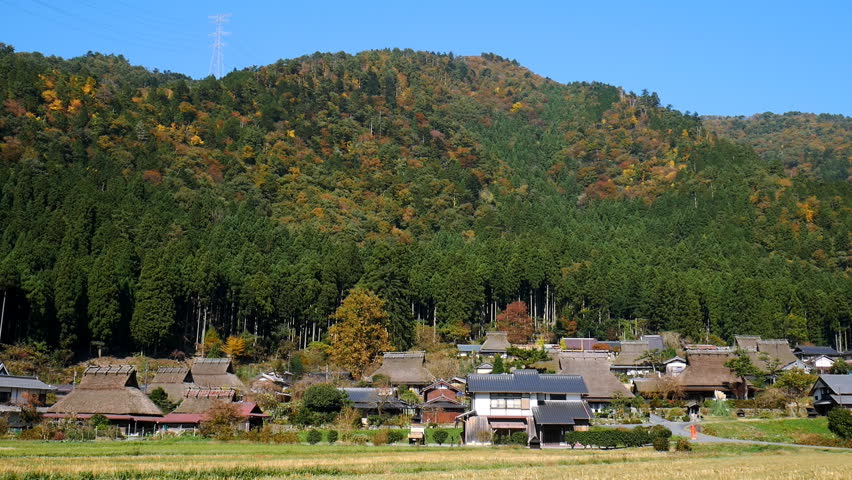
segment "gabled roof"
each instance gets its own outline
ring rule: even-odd
[[[472,393],[481,392],[506,393],[559,393],[586,394],[588,391],[582,377],[578,375],[548,374],[540,374],[534,370],[517,370],[511,374],[468,374],[468,392]]]
[[[447,389],[452,390],[456,392],[463,392],[462,390],[445,380],[441,379],[425,387],[421,390],[424,392],[436,389],[440,386],[443,385],[447,387]]]
[[[171,401],[176,402],[182,398],[185,391],[189,387],[194,386],[192,374],[188,367],[159,367],[153,380],[148,384],[146,392],[150,393],[157,388],[162,388],[166,393]]]
[[[688,366],[684,370],[677,378],[685,389],[694,388],[727,387],[740,381],[733,373],[729,368],[723,365],[734,356],[730,352],[722,351],[687,351]]]
[[[425,368],[425,352],[419,351],[410,351],[408,352],[385,352],[383,358],[381,366],[366,379],[371,382],[375,375],[383,375],[388,377],[393,385],[428,385],[435,381],[435,377]]]
[[[762,338],[759,336],[735,335],[735,343],[737,348],[753,352],[758,350],[758,342]]]
[[[340,390],[346,393],[352,403],[354,408],[366,409],[385,408],[404,408],[409,405],[397,397],[395,389],[389,388],[341,388]]]
[[[576,420],[589,420],[593,418],[593,414],[587,407],[586,402],[582,401],[548,401],[541,405],[533,405],[531,408],[536,424],[541,425],[572,425],[576,423]]]
[[[160,409],[137,387],[135,367],[128,365],[98,367],[92,366],[87,368],[79,385],[65,397],[61,399],[47,410],[52,413],[113,414],[138,415],[162,415]]]
[[[506,351],[511,345],[509,341],[507,332],[495,331],[495,332],[486,332],[486,338],[480,349],[480,353],[505,353]]]
[[[560,374],[578,375],[582,377],[588,390],[588,400],[596,399],[607,400],[612,398],[618,394],[629,399],[634,396],[618,379],[610,370],[610,364],[606,353],[587,352],[579,353],[563,353],[559,355]]]
[[[7,368],[4,364],[5,363],[0,362],[0,376],[5,376],[9,375],[9,372]]]
[[[463,410],[466,406],[452,398],[447,397],[443,394],[428,401],[421,405],[422,408],[440,408],[458,410]]]
[[[248,390],[243,383],[234,373],[233,367],[230,359],[224,358],[199,358],[194,360],[190,371],[191,373],[193,382],[198,386],[212,388],[232,388],[243,391]]]
[[[757,351],[746,351],[752,363],[763,372],[766,373],[770,371],[769,364],[774,361],[780,367],[796,361],[797,359],[790,348],[786,340],[766,339],[768,340],[759,340],[755,342]]]
[[[188,414],[197,413],[205,413],[218,403],[222,402],[229,403],[233,402],[235,395],[234,390],[228,389],[190,389],[185,392],[183,401],[180,404],[174,411],[174,413],[184,413]]]
[[[839,356],[840,354],[833,348],[829,346],[797,346],[794,351],[794,353],[803,355],[812,356],[820,355],[833,356]]]
[[[648,350],[661,350],[665,349],[665,346],[663,338],[661,335],[644,335],[639,339],[642,341],[648,342]]]
[[[852,375],[836,374],[823,374],[825,375],[820,375],[811,391],[811,394],[818,385],[823,384],[834,394],[839,395],[847,395],[852,396]]]
[[[473,344],[458,344],[456,348],[460,351],[458,352],[466,353],[479,352],[482,346],[483,345]]]
[[[0,375],[0,388],[12,388],[22,390],[41,392],[46,392],[55,391],[56,387],[46,384],[34,376],[20,376],[10,375]]]
[[[640,359],[649,349],[649,341],[623,341],[621,344],[621,351],[613,362],[613,366],[617,367],[642,366],[646,365],[646,361]]]
[[[678,361],[681,362],[686,363],[686,359],[682,358],[678,356],[675,356],[663,362],[664,365]]]
[[[476,367],[476,369],[492,369],[493,367],[493,365],[492,364],[487,362],[483,362]]]

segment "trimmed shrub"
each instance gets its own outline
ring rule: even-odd
[[[675,445],[675,450],[678,451],[687,451],[687,452],[692,450],[692,446],[688,439],[683,438],[679,438],[681,439],[678,439]]]
[[[272,441],[277,444],[294,444],[299,443],[298,436],[296,432],[280,432],[272,435]]]
[[[583,431],[574,431],[566,433],[565,438],[566,441],[573,449],[577,443],[584,446],[596,446],[600,448],[615,448],[619,446],[630,447],[639,447],[651,443],[651,437],[646,429],[642,427],[638,427],[634,430],[605,430]]]
[[[327,437],[326,437],[329,444],[334,444],[338,439],[338,432],[335,430],[329,430],[327,433]]]
[[[511,434],[509,441],[510,444],[517,445],[526,446],[528,443],[528,434],[522,431],[518,431]]]
[[[405,431],[397,429],[388,430],[388,443],[390,444],[397,443],[401,441],[406,438]]]
[[[438,445],[442,445],[446,441],[449,436],[449,432],[443,429],[439,429],[434,431],[432,438]]]
[[[672,434],[671,430],[661,425],[655,425],[650,428],[648,432],[652,439],[660,437],[664,438],[667,440],[671,438]]]
[[[658,436],[654,437],[652,442],[654,450],[668,452],[669,450],[670,442],[668,437]]]
[[[314,445],[322,441],[322,433],[318,430],[312,429],[307,432],[307,440],[309,444]]]
[[[373,444],[377,446],[384,445],[388,444],[389,437],[388,430],[382,429],[377,432],[373,435],[371,440]]]
[[[839,407],[829,410],[828,417],[828,429],[837,436],[843,439],[852,439],[852,411]]]
[[[3,417],[0,417],[0,437],[4,436],[8,433],[9,429],[9,424],[7,420]]]
[[[690,420],[690,416],[687,414],[686,414],[680,419],[684,422],[689,422]]]

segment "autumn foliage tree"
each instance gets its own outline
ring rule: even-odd
[[[499,330],[507,332],[509,342],[515,344],[523,344],[528,343],[534,332],[534,327],[531,318],[529,317],[526,303],[522,301],[516,301],[508,305],[505,311],[496,316],[497,327]]]
[[[338,322],[329,329],[329,337],[331,342],[330,357],[338,365],[348,369],[359,377],[364,373],[364,369],[371,364],[379,354],[392,349],[386,324],[389,316],[385,308],[385,301],[369,290],[355,287],[349,294],[330,318]]]
[[[227,338],[227,339],[222,349],[223,353],[234,359],[238,358],[244,355],[246,350],[246,344],[243,338],[236,336],[231,336]]]

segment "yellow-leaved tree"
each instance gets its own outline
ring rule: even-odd
[[[222,349],[225,354],[234,359],[236,359],[244,355],[246,348],[245,342],[243,338],[236,336],[229,336],[226,341],[224,346]]]
[[[348,369],[357,377],[363,375],[365,368],[369,366],[379,354],[392,349],[387,328],[387,323],[389,316],[385,309],[385,302],[374,293],[362,288],[354,288],[330,318],[338,322],[329,329],[329,336],[331,345],[330,356],[333,362],[340,366]]]

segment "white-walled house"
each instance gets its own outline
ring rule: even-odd
[[[576,427],[587,428],[594,415],[584,399],[588,392],[582,377],[577,375],[541,374],[534,370],[517,370],[510,374],[472,374],[468,376],[467,389],[473,408],[458,418],[463,421],[465,443],[490,443],[495,435],[508,435],[519,431],[527,433],[529,446],[564,444],[564,434]]]
[[[843,408],[852,409],[852,375],[830,374],[820,375],[809,393],[813,398],[813,404],[818,413],[825,415],[833,408]]]
[[[45,404],[47,394],[56,390],[56,388],[43,382],[36,377],[32,376],[26,376],[10,375],[8,370],[3,363],[0,363],[0,404],[21,405],[33,402],[40,404]]]
[[[665,374],[672,377],[677,376],[685,370],[687,366],[686,360],[678,356],[676,356],[664,362],[663,363],[665,370]]]

